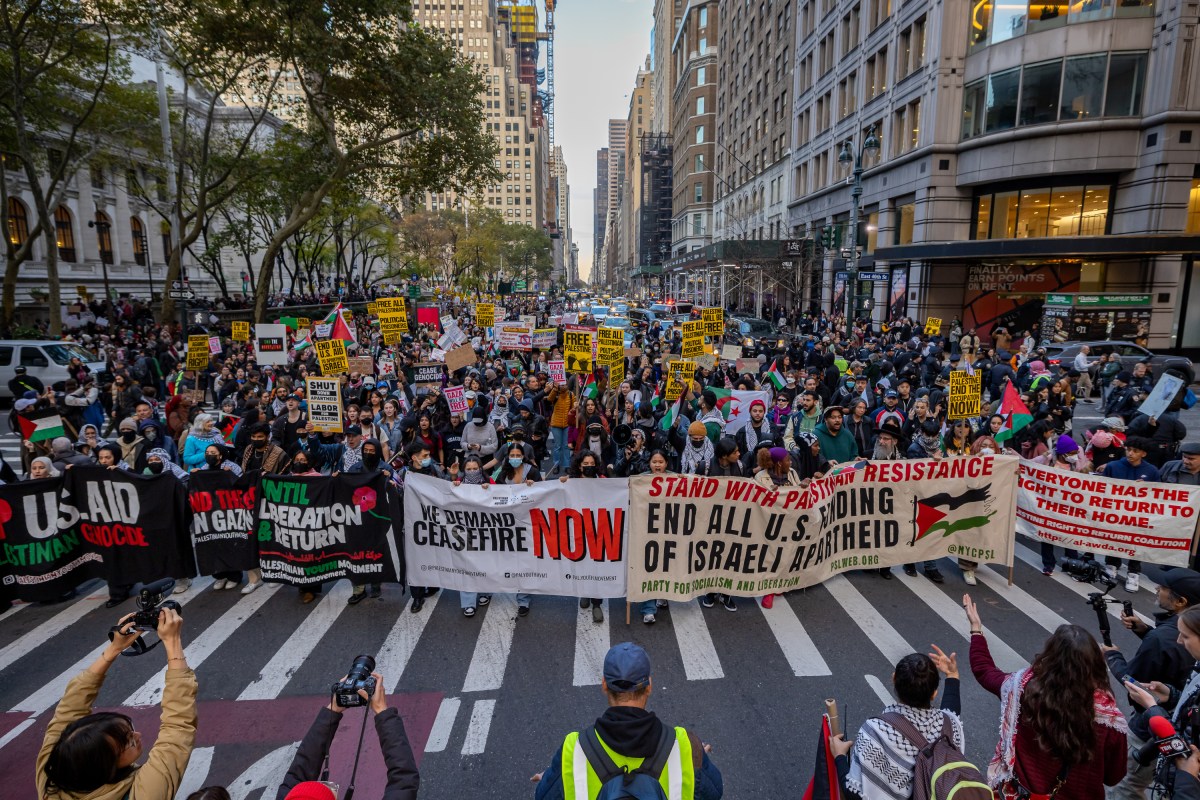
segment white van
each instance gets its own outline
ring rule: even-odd
[[[68,377],[67,366],[71,357],[78,357],[96,375],[106,369],[106,363],[76,343],[50,340],[0,340],[0,398],[13,398],[8,384],[16,375],[15,369],[19,366],[26,367],[28,375],[39,379],[44,385],[48,386],[65,381]]]

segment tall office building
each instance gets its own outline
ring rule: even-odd
[[[642,140],[649,131],[653,110],[651,59],[647,56],[643,66],[638,70],[630,97],[629,109],[625,125],[624,169],[620,220],[617,286],[623,295],[630,291],[630,277],[639,265],[638,257],[642,210],[643,189]]]
[[[655,133],[669,133],[671,129],[673,104],[672,100],[677,72],[675,60],[672,55],[673,44],[683,12],[684,0],[655,0],[653,11],[654,26],[652,36],[651,68],[652,72],[651,87],[653,110],[651,118],[651,130]]]
[[[712,241],[712,209],[714,186],[712,166],[715,147],[718,32],[718,1],[697,2],[693,0],[686,8],[673,42],[672,57],[677,71],[672,110],[673,166],[674,172],[673,193],[672,253],[678,255],[700,249]]]
[[[609,148],[597,149],[596,158],[596,183],[593,192],[593,242],[594,246],[593,261],[593,280],[600,260],[600,255],[604,239],[609,207]]]

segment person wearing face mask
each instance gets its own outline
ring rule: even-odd
[[[390,482],[393,472],[391,466],[382,461],[383,447],[379,440],[373,438],[363,439],[360,445],[360,462],[345,472],[352,474],[368,474],[383,473]],[[350,605],[355,605],[361,602],[368,596],[373,599],[382,599],[382,585],[378,582],[367,585],[359,584],[354,586],[352,593],[346,602]]]
[[[269,436],[270,430],[268,424],[259,422],[252,425],[249,431],[249,444],[243,453],[241,461],[241,466],[244,472],[259,470],[266,474],[281,474],[287,471],[288,463],[288,456],[284,449],[270,441]]]
[[[462,484],[482,486],[486,489],[492,482],[484,471],[482,458],[477,455],[465,455],[463,462],[463,469],[460,474],[454,477],[454,485],[458,486]],[[473,617],[476,613],[477,606],[487,606],[491,599],[491,594],[460,591],[460,607],[465,617]]]
[[[226,470],[239,477],[243,474],[240,466],[227,458],[227,449],[223,442],[209,444],[204,450],[204,464],[193,471],[208,470]]]
[[[136,470],[144,466],[144,451],[148,449],[144,439],[138,435],[136,422],[131,418],[126,418],[119,423],[117,445],[120,449],[121,455],[121,460]]]
[[[680,462],[680,472],[686,474],[705,474],[709,463],[714,459],[715,453],[713,445],[707,434],[707,429],[701,421],[695,421],[690,424],[687,430],[687,441],[682,450]]]
[[[484,463],[492,459],[499,445],[499,440],[495,426],[488,422],[488,414],[484,407],[478,405],[471,410],[470,421],[464,428],[461,441],[462,448],[467,456],[475,455],[480,457]]]
[[[215,427],[215,419],[211,414],[203,413],[197,415],[187,436],[182,456],[183,466],[190,470],[200,469],[206,462],[206,452],[210,445],[225,443],[222,434]],[[125,461],[131,461],[126,456]]]
[[[141,474],[148,475],[172,474],[179,480],[183,482],[188,481],[189,473],[171,461],[169,453],[163,448],[153,448],[146,453],[146,465]]]
[[[584,438],[578,442],[577,453],[587,451],[594,453],[602,463],[611,464],[615,462],[616,458],[615,445],[611,442],[599,416],[594,416],[588,420]]]
[[[166,431],[165,425],[160,420],[149,418],[138,422],[138,434],[146,441],[146,449],[160,448],[168,452],[173,462],[179,463],[180,457],[178,447],[175,441],[170,438]]]
[[[1037,462],[1055,469],[1086,474],[1091,474],[1092,466],[1075,440],[1066,434],[1056,439],[1053,450],[1033,460]],[[1052,575],[1057,564],[1053,545],[1044,541],[1039,543],[1043,568],[1041,573],[1046,576]],[[1076,559],[1080,557],[1077,550],[1067,548],[1063,550],[1066,557]],[[996,453],[1001,449],[992,441]],[[986,437],[980,437],[975,443],[988,439]],[[987,452],[985,447],[981,452]]]
[[[584,478],[602,478],[606,477],[595,453],[589,450],[580,450],[573,458],[567,475],[560,476],[559,480],[565,484],[569,479]],[[602,602],[600,598],[593,598],[581,597],[579,601],[579,608],[586,610],[590,605],[593,621],[599,623],[604,621]],[[640,607],[649,606],[651,618],[653,616],[654,600],[641,602]],[[532,480],[527,479],[526,483],[532,485]],[[528,598],[524,605],[528,609]],[[519,604],[522,596],[518,595]]]
[[[410,473],[424,475],[444,480],[450,480],[450,476],[434,461],[427,445],[420,441],[415,441],[406,446],[404,453],[408,465],[401,471],[398,482],[402,483],[405,477]],[[425,587],[410,585],[409,589],[412,600],[410,610],[414,613],[421,612],[425,599],[439,592],[439,587]]]

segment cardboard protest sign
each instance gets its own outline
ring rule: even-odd
[[[531,346],[536,349],[549,350],[557,345],[558,332],[557,328],[550,328],[546,329],[536,329],[532,331],[531,338]]]
[[[740,357],[736,359],[735,366],[736,371],[740,374],[747,374],[756,375],[760,369],[761,365],[757,358],[742,358]]]
[[[460,385],[459,386],[447,387],[443,393],[451,413],[465,414],[468,406],[465,396],[465,387]]]
[[[255,354],[257,362],[261,365],[287,365],[286,330],[286,324],[260,324],[255,325]]]
[[[186,368],[190,370],[202,370],[208,367],[210,357],[209,338],[206,334],[195,334],[188,337]]]
[[[450,374],[459,369],[472,366],[477,362],[477,356],[473,347],[468,344],[462,345],[446,353],[445,360],[447,370]]]
[[[315,430],[325,433],[339,433],[343,431],[343,409],[339,378],[333,377],[321,378],[307,377],[306,382],[306,402],[308,410],[308,418]]]
[[[721,351],[721,360],[730,362],[736,364],[742,357],[742,348],[738,345],[723,345]]]
[[[947,418],[951,420],[966,419],[980,416],[982,396],[981,392],[982,384],[982,372],[971,375],[962,370],[957,370],[950,373],[948,408]]]
[[[374,359],[368,355],[354,356],[348,358],[348,371],[352,373],[356,372],[363,376],[370,376],[375,374],[375,366]]]
[[[425,584],[462,591],[507,592],[611,598],[625,595],[625,549],[628,486],[624,480],[547,482],[532,485],[455,486],[450,482],[410,472],[405,481],[404,545],[408,574],[421,576]]]
[[[1164,373],[1158,379],[1151,391],[1138,409],[1138,413],[1156,418],[1162,415],[1169,407],[1184,384],[1183,380],[1173,375]]]
[[[815,585],[845,571],[886,567],[949,556],[1008,565],[1012,560],[1017,458],[1012,456],[968,456],[938,460],[872,461],[857,469],[848,467],[802,487],[767,489],[750,479],[644,475],[630,478],[628,599],[659,598],[683,601],[711,592],[750,597]]]
[[[1200,515],[1200,487],[1123,480],[1057,469],[1022,460],[1016,506],[1016,532],[1066,548],[1175,566],[1188,566],[1192,542]]]
[[[250,323],[246,321],[233,321],[231,337],[233,341],[240,341],[244,342],[249,340],[250,327]]]
[[[557,384],[562,385],[566,383],[565,361],[561,360],[554,360],[547,363],[551,381]]]
[[[443,364],[436,362],[426,362],[417,364],[413,368],[413,372],[411,382],[414,384],[432,384],[441,385],[443,372]]]
[[[349,365],[344,340],[338,339],[328,339],[324,340],[318,340],[314,342],[321,370],[326,375],[338,375],[349,370]]]
[[[389,356],[381,356],[377,364],[377,374],[381,379],[394,378],[396,374],[395,363],[393,358]]]

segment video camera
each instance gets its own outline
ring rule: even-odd
[[[353,662],[348,674],[343,680],[333,684],[331,691],[337,705],[346,708],[366,706],[376,689],[376,679],[372,674],[376,665],[375,659],[368,655],[359,655]],[[359,690],[366,690],[366,698],[359,694]]]
[[[1061,561],[1062,570],[1078,582],[1103,584],[1104,588],[1103,592],[1093,592],[1088,594],[1086,602],[1095,611],[1103,643],[1107,646],[1112,646],[1111,633],[1111,626],[1108,619],[1107,608],[1108,604],[1121,604],[1125,616],[1133,616],[1132,602],[1128,600],[1119,600],[1106,597],[1106,594],[1117,586],[1117,581],[1113,579],[1103,565],[1093,559],[1076,559],[1064,557]]]
[[[138,609],[124,629],[119,625],[112,626],[109,631],[109,641],[113,640],[118,632],[133,630],[144,632],[157,630],[160,611],[164,609],[171,609],[181,613],[181,605],[176,601],[167,599],[173,592],[176,581],[172,578],[165,578],[153,583],[144,585],[135,601]],[[158,645],[157,641],[148,646],[140,635],[121,655],[136,656],[144,654]]]

